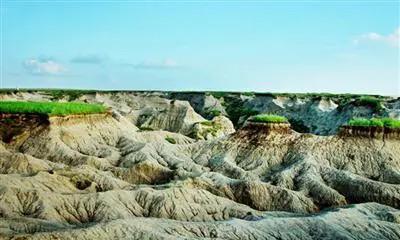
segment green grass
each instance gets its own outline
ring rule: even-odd
[[[202,125],[207,126],[213,126],[214,123],[211,121],[204,121],[199,123]]]
[[[396,128],[400,128],[400,120],[389,118],[373,118],[369,119],[363,118],[353,118],[355,119],[351,119],[348,123],[349,126],[353,126],[372,127],[377,127]]]
[[[258,114],[260,115],[256,115],[250,118],[249,120],[253,122],[270,123],[288,123],[288,119],[285,117],[277,115],[267,114]]]
[[[209,116],[214,117],[219,116],[221,115],[221,111],[217,109],[208,109],[205,111],[205,115],[206,114]]]
[[[175,139],[171,137],[168,136],[164,139],[167,141],[172,144],[176,144],[177,143]]]
[[[385,127],[390,128],[400,128],[400,120],[389,118],[383,118],[382,120],[384,124]]]
[[[36,102],[14,101],[0,101],[0,113],[23,114],[38,114],[52,116],[62,116],[80,114],[84,114],[105,113],[108,109],[102,105],[96,104],[79,103],[71,102],[66,103],[56,102]]]
[[[366,106],[371,108],[375,111],[378,112],[383,109],[382,104],[382,100],[376,97],[372,96],[362,96],[358,98],[354,102],[356,106]]]

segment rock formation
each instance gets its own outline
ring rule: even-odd
[[[127,93],[82,96],[82,101],[101,102],[111,107],[113,113],[45,118],[3,115],[1,122],[2,136],[0,143],[0,238],[9,239],[197,239],[201,238],[236,239],[400,239],[400,141],[396,132],[373,134],[344,128],[338,135],[322,136],[294,131],[289,124],[270,124],[246,122],[235,131],[231,122],[224,115],[208,120],[196,113],[187,102],[170,100],[161,96],[140,94],[135,97]],[[326,111],[335,106],[328,101],[319,106]],[[18,131],[4,131],[16,126],[24,126]]]

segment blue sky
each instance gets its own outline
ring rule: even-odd
[[[111,89],[197,90],[218,90],[277,92],[346,92],[400,95],[399,62],[399,1],[203,1],[155,1],[151,2],[119,1],[38,1],[2,0],[2,73],[3,87],[25,87]]]

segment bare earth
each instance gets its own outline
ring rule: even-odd
[[[81,116],[51,117],[45,121],[27,121],[17,117],[14,128],[20,130],[9,132],[0,142],[0,239],[7,239],[400,239],[400,136],[398,132],[376,135],[351,131],[343,132],[337,127],[351,116],[374,114],[372,110],[365,107],[346,106],[339,111],[336,103],[330,100],[292,99],[293,104],[283,99],[242,99],[247,104],[264,110],[277,109],[299,119],[307,119],[317,126],[311,132],[321,135],[295,132],[288,124],[259,124],[243,121],[235,126],[226,116],[213,117],[209,124],[202,124],[207,116],[201,110],[210,104],[219,108],[224,115],[223,100],[204,97],[202,104],[195,104],[196,96],[187,101],[166,97],[161,93],[104,93],[82,95],[78,101],[103,103],[112,108],[110,113]],[[3,94],[0,99],[15,100],[50,100],[48,95],[37,93]],[[383,114],[398,117],[400,107],[399,100],[386,100]]]

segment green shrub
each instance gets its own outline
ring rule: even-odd
[[[217,109],[210,109],[212,110],[208,110],[207,109],[206,114],[211,116],[214,117],[219,116],[221,115],[221,111]]]
[[[222,104],[225,108],[225,110],[229,118],[236,127],[239,127],[239,120],[242,116],[246,119],[251,116],[258,114],[259,114],[259,111],[246,107],[241,99],[236,96],[230,95],[228,95],[224,97],[224,102],[222,102]]]
[[[84,114],[105,113],[108,109],[102,105],[96,104],[79,103],[71,102],[67,103],[55,102],[36,102],[14,101],[0,101],[0,113],[25,114],[39,114],[51,116],[63,116],[77,114]]]
[[[267,114],[260,114],[255,116],[254,116],[249,119],[250,121],[254,122],[271,123],[288,123],[288,119],[285,117],[277,115]]]
[[[177,143],[175,139],[171,137],[168,136],[164,139],[167,141],[172,144],[176,144]]]
[[[369,96],[362,96],[355,100],[355,105],[358,106],[366,106],[371,108],[375,111],[377,112],[383,109],[381,99],[375,98],[377,97]]]

